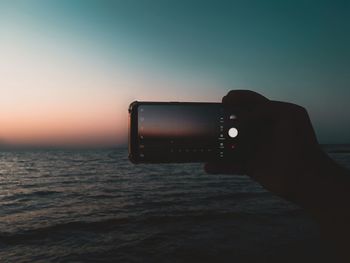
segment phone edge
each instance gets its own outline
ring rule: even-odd
[[[138,153],[136,152],[138,147],[137,136],[138,129],[137,124],[138,126],[137,120],[138,110],[137,110],[140,104],[139,101],[134,101],[129,105],[128,112],[128,138],[128,158],[132,163],[136,164],[140,163],[140,160],[138,160]]]

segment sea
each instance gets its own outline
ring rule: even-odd
[[[0,152],[0,262],[260,262],[315,262],[322,257],[322,245],[318,226],[303,209],[270,193],[246,176],[230,175],[209,175],[204,172],[202,164],[131,164],[127,158],[127,149],[87,150],[9,150]],[[328,145],[323,148],[339,163],[350,168],[350,145]]]

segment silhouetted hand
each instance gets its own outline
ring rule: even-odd
[[[246,174],[262,184],[266,189],[290,200],[296,201],[300,185],[305,178],[315,165],[319,163],[322,156],[322,152],[317,142],[316,137],[306,110],[303,108],[294,104],[272,101],[255,92],[242,90],[235,90],[229,92],[222,100],[225,108],[242,109],[237,117],[254,129],[251,140],[258,138],[250,154],[243,163],[238,163],[233,160],[230,164],[207,163],[205,168],[208,173],[221,173]]]
[[[275,101],[270,100],[259,94],[252,91],[238,90],[232,90],[222,99],[225,109],[240,110],[236,116],[253,130],[250,135],[254,145],[249,150],[249,154],[245,155],[243,159],[238,161],[233,158],[231,162],[226,164],[220,163],[206,163],[205,170],[210,173],[246,174],[258,182],[268,190],[307,209],[314,218],[320,223],[323,230],[343,253],[347,250],[341,248],[350,233],[349,221],[350,217],[350,179],[348,171],[337,164],[324,153],[318,143],[310,120],[307,111],[302,107],[294,104]]]

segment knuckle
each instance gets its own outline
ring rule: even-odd
[[[299,114],[303,115],[307,115],[307,111],[306,108],[302,107],[303,106],[296,105],[296,112]]]

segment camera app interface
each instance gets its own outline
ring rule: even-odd
[[[221,104],[217,103],[207,104],[192,104],[178,103],[180,104],[148,105],[140,105],[138,109],[138,127],[139,153],[141,159],[148,160],[156,159],[161,155],[162,159],[167,160],[177,160],[179,161],[188,159],[195,160],[203,160],[218,159],[218,157],[223,157],[226,137],[224,133],[224,111]]]

